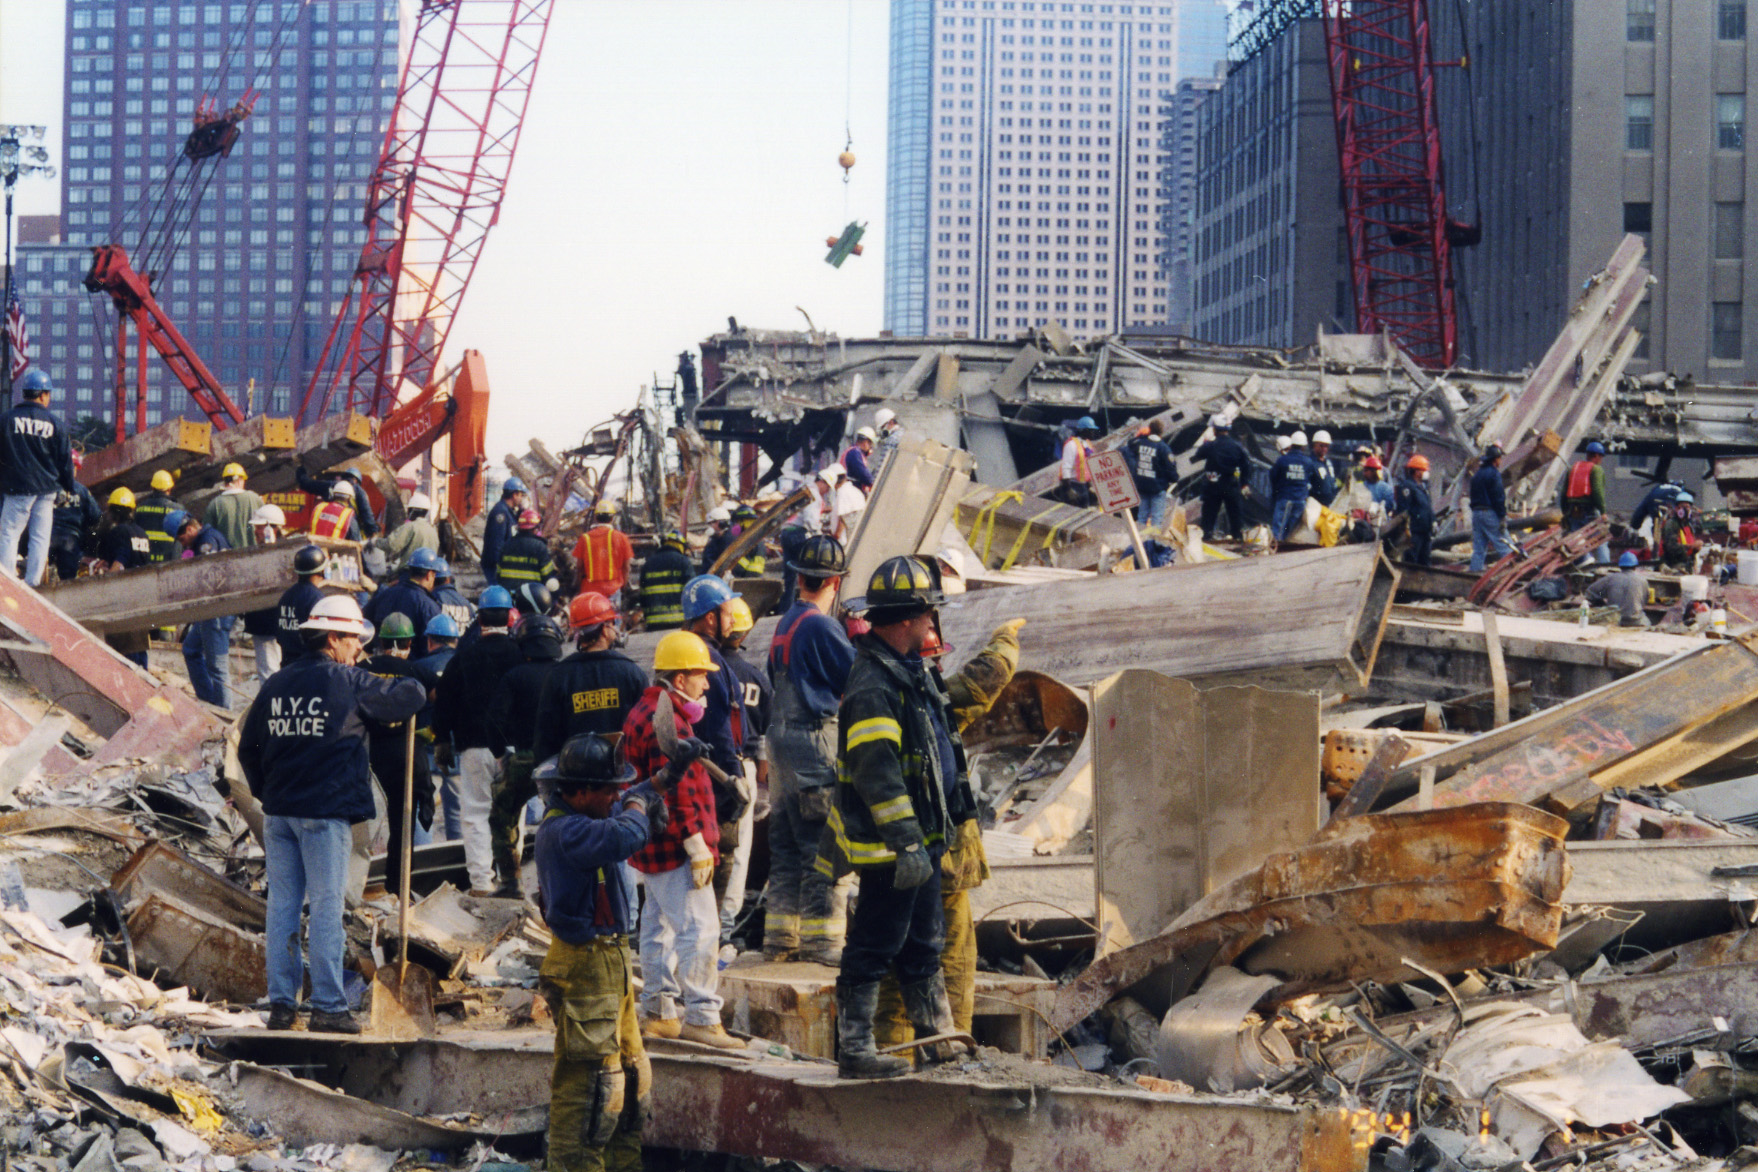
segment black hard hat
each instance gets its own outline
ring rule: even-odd
[[[940,605],[944,600],[937,566],[926,559],[898,555],[883,562],[870,578],[865,596],[848,601],[848,609],[855,612],[870,611],[869,617],[873,622],[909,617]]]
[[[1501,445],[1494,443],[1490,443],[1485,450],[1483,458],[1486,462],[1499,459],[1505,454]]]
[[[314,544],[302,547],[294,554],[293,567],[296,574],[303,576],[323,572],[327,564],[327,555],[321,547]]]
[[[514,594],[514,604],[521,613],[529,615],[546,615],[552,604],[551,592],[542,582],[528,581],[521,584]]]
[[[846,553],[841,543],[833,537],[825,535],[814,535],[807,538],[797,549],[793,557],[785,563],[787,568],[801,574],[816,578],[827,578],[841,575],[847,572]]]
[[[566,741],[558,755],[552,779],[558,789],[571,790],[590,784],[623,785],[636,780],[636,769],[625,761],[619,744],[620,738],[609,738],[596,734],[587,733],[574,736]]]
[[[516,643],[528,658],[560,658],[564,639],[561,629],[555,620],[545,615],[531,615],[522,620],[517,630]]]

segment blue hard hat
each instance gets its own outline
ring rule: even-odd
[[[177,509],[167,513],[164,520],[165,532],[172,537],[176,536],[190,518],[190,514],[183,510]]]
[[[1599,441],[1592,441],[1587,444],[1585,450],[1588,455],[1603,455],[1606,451],[1605,447]]]
[[[446,638],[455,639],[461,637],[461,632],[457,622],[449,614],[442,613],[429,620],[425,628],[425,635],[429,638]]]
[[[481,596],[478,604],[480,609],[495,609],[510,610],[513,606],[513,600],[509,591],[498,585],[488,586]]]
[[[433,550],[425,547],[420,547],[414,551],[406,564],[406,568],[418,572],[423,572],[431,570],[437,571],[445,564]]]
[[[33,368],[26,371],[16,385],[20,393],[28,397],[34,397],[38,392],[54,390],[52,379],[45,370]]]
[[[448,579],[452,577],[453,573],[449,564],[445,559],[441,558],[436,555],[434,568],[436,576],[436,581]]]
[[[692,621],[717,609],[723,604],[733,599],[734,594],[729,585],[717,575],[703,574],[690,579],[684,586],[681,603],[685,621]]]
[[[1098,425],[1091,415],[1081,416],[1074,425],[1077,430],[1098,430]]]
[[[1620,568],[1627,569],[1635,568],[1638,564],[1638,560],[1635,554],[1630,551],[1625,551],[1619,558],[1618,564]]]
[[[523,480],[516,476],[510,476],[503,485],[502,497],[515,493],[525,493],[527,490]]]

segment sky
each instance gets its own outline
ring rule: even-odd
[[[556,450],[578,444],[590,427],[633,405],[642,385],[670,380],[678,356],[736,317],[743,326],[803,330],[802,308],[818,328],[847,336],[872,335],[881,327],[885,112],[889,4],[884,0],[557,0],[506,197],[448,342],[448,361],[465,347],[482,351],[492,383],[488,454],[521,453],[534,435]],[[54,0],[0,0],[0,123],[47,123],[53,163],[61,165],[62,6]],[[825,241],[852,219],[868,223],[863,254],[835,270],[824,262]],[[21,181],[15,211],[25,215],[58,211],[58,182]],[[848,125],[857,161],[845,189],[838,161]]]

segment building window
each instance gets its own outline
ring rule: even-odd
[[[1639,338],[1632,357],[1639,359],[1647,359],[1650,355],[1651,302],[1645,299],[1637,307],[1631,321],[1631,329],[1637,333]]]
[[[1739,361],[1742,357],[1742,302],[1717,302],[1712,304],[1712,342],[1711,357],[1715,359]]]
[[[1744,40],[1746,36],[1746,0],[1719,0],[1718,37],[1723,40]]]
[[[1717,146],[1723,150],[1743,150],[1744,94],[1718,94],[1716,98]]]
[[[1717,202],[1714,211],[1714,258],[1720,260],[1737,260],[1743,258],[1743,202]]]
[[[1643,42],[1652,43],[1655,38],[1656,0],[1627,0],[1627,40],[1631,42]]]
[[[1638,234],[1646,244],[1650,244],[1652,228],[1652,204],[1648,202],[1625,202],[1623,206],[1624,232]]]
[[[1626,150],[1652,150],[1653,142],[1654,102],[1652,95],[1626,96]]]

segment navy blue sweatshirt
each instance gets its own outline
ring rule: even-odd
[[[618,866],[648,841],[649,821],[639,808],[621,811],[606,819],[598,819],[554,804],[537,830],[535,848],[541,908],[546,924],[558,939],[580,946],[602,936],[631,934],[630,895],[622,868]]]
[[[76,492],[70,435],[58,419],[38,402],[27,400],[0,415],[0,495],[44,495],[61,491]]]

